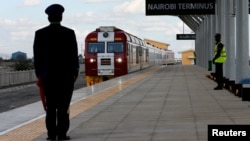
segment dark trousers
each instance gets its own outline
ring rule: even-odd
[[[223,87],[223,63],[215,63],[215,67],[216,81],[218,85],[218,87]]]
[[[44,93],[45,91],[47,109],[46,114],[46,126],[48,133],[48,137],[54,137],[58,136],[61,137],[65,137],[70,125],[69,112],[69,108],[72,96],[73,91],[74,81],[69,81],[65,80],[60,82],[52,80],[48,80],[43,83],[44,87]]]

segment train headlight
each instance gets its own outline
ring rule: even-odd
[[[108,32],[104,32],[103,35],[103,37],[107,38],[109,35],[109,33]]]
[[[122,61],[122,58],[118,58],[117,61],[119,63],[123,62]]]
[[[95,62],[95,59],[91,58],[90,60],[90,64],[91,63]]]

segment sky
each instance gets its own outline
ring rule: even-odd
[[[45,10],[49,5],[57,3],[63,5],[65,9],[61,24],[74,30],[76,35],[78,46],[78,53],[83,54],[85,36],[100,26],[115,26],[142,39],[149,39],[165,43],[170,44],[169,49],[175,52],[176,58],[180,58],[180,54],[178,52],[189,49],[194,49],[194,41],[190,40],[176,40],[176,34],[189,34],[193,32],[176,16],[145,16],[145,0],[7,0],[0,0],[0,56],[7,59],[11,56],[11,54],[18,51],[25,52],[29,58],[33,58],[33,44],[35,31],[48,25],[49,24]]]

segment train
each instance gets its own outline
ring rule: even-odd
[[[101,26],[95,30],[91,32],[86,36],[85,41],[84,55],[86,82],[87,86],[93,85],[100,82],[104,81],[136,71],[151,67],[155,65],[168,64],[174,64],[174,52],[170,50],[161,49],[156,47],[133,35],[125,31],[114,26]]]

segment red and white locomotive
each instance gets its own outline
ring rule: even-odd
[[[100,27],[95,30],[87,35],[85,39],[85,49],[84,53],[85,57],[85,72],[87,84],[89,86],[115,77],[124,75],[134,71],[140,70],[154,65],[161,64],[165,64],[169,63],[169,60],[174,60],[174,54],[172,51],[168,51],[154,47],[146,43],[141,39],[118,28],[111,26],[106,26],[104,27]]]

